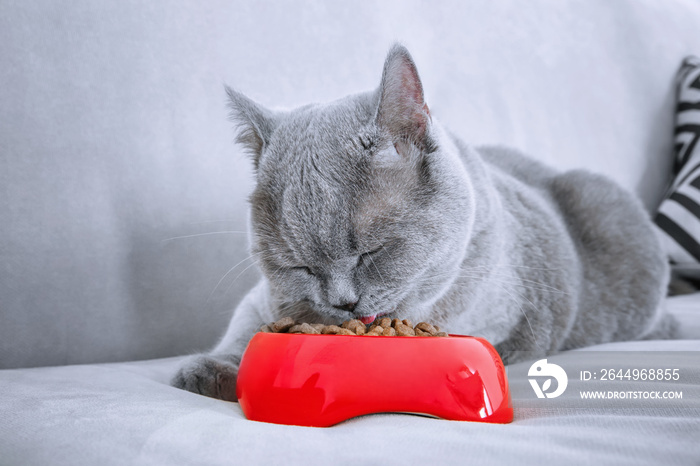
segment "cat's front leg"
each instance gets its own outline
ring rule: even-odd
[[[227,401],[237,401],[236,390],[236,381],[240,358],[235,355],[209,355],[203,354],[191,358],[180,368],[171,381],[172,386],[198,394]]]
[[[512,330],[509,338],[495,345],[495,349],[499,354],[504,364],[507,365],[525,361],[538,359],[554,353],[551,347],[552,325],[540,325],[536,318],[533,318],[533,325],[521,325]]]
[[[219,344],[208,354],[203,354],[192,356],[184,363],[171,380],[171,386],[209,397],[230,401],[237,401],[236,392],[236,380],[241,357],[249,341],[262,324],[271,320],[265,311],[268,307],[267,287],[265,282],[261,282],[250,291],[239,305],[236,310],[225,335]]]

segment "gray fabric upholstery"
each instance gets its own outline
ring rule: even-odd
[[[167,357],[207,348],[221,335],[235,305],[255,280],[256,270],[246,261],[226,276],[226,272],[247,257],[245,230],[245,199],[254,182],[249,162],[233,143],[222,83],[230,83],[266,105],[288,107],[312,101],[325,101],[377,86],[385,52],[396,38],[407,44],[420,68],[431,113],[471,143],[508,143],[560,168],[583,167],[608,174],[639,195],[651,211],[658,203],[672,162],[673,77],[683,56],[700,51],[700,4],[695,0],[590,0],[583,2],[496,0],[484,2],[398,0],[338,2],[108,0],[92,1],[0,0],[0,370],[0,464],[305,464],[544,464],[695,464],[700,456],[698,398],[688,399],[684,409],[628,410],[527,409],[514,397],[515,421],[509,425],[451,422],[404,415],[381,414],[354,419],[325,430],[246,421],[238,405],[171,388],[166,382],[183,358],[109,364],[101,362]],[[687,340],[628,342],[605,346],[610,350],[700,351],[700,295],[670,300]],[[695,394],[700,381],[689,378],[682,387]],[[680,368],[684,375],[697,372],[694,364]],[[90,363],[37,369],[30,366]],[[555,356],[565,362],[572,353]]]
[[[577,407],[528,407],[534,397],[526,379],[509,373],[511,389],[520,384],[520,390],[513,390],[514,422],[504,425],[440,420],[402,414],[380,414],[355,418],[326,429],[271,424],[246,420],[239,404],[204,397],[167,386],[167,380],[183,358],[137,362],[6,370],[0,371],[0,464],[45,465],[174,465],[287,464],[313,465],[340,464],[480,464],[487,465],[520,464],[686,465],[696,464],[700,454],[700,407],[697,359],[673,356],[667,361],[681,372],[682,380],[677,383],[633,383],[634,390],[683,390],[684,399],[672,405],[661,401],[620,408],[602,403],[579,403]],[[695,340],[626,342],[591,347],[583,351],[700,351],[700,294],[673,299],[672,310],[685,328],[684,337]],[[582,352],[566,352],[549,359],[570,370],[572,359]],[[610,389],[614,384],[603,382],[588,389]],[[600,362],[614,363],[608,355]],[[573,380],[568,391],[576,391]]]
[[[245,234],[216,232],[245,230],[245,200],[253,182],[249,162],[234,144],[224,102],[223,83],[230,83],[266,105],[288,107],[312,101],[325,101],[377,86],[385,52],[396,38],[409,46],[421,72],[432,113],[470,143],[508,143],[560,168],[583,167],[606,173],[640,195],[650,209],[656,206],[670,166],[673,93],[672,78],[682,57],[700,49],[700,6],[694,1],[637,0],[570,2],[500,0],[488,2],[246,2],[86,1],[61,2],[39,0],[0,2],[0,367],[4,368],[164,357],[208,348],[220,336],[234,306],[255,280],[255,268],[244,262],[217,284],[230,268],[247,257]]]

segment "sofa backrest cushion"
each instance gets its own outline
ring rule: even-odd
[[[671,164],[674,93],[673,76],[683,56],[700,51],[700,4],[694,0],[590,0],[583,2],[493,0],[486,2],[397,0],[341,2],[172,2],[161,0],[134,3],[38,0],[30,2],[0,2],[0,335],[0,368],[152,358],[203,350],[213,345],[224,329],[237,302],[256,280],[256,267],[248,257],[246,240],[246,199],[254,182],[249,160],[235,144],[225,104],[224,82],[266,106],[292,107],[314,101],[327,101],[378,86],[385,53],[396,39],[405,43],[416,60],[432,115],[471,144],[499,143],[514,146],[562,169],[583,167],[610,175],[642,198],[651,211],[659,203]]]

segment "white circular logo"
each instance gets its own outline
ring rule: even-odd
[[[541,359],[532,364],[528,372],[528,376],[537,378],[532,378],[528,379],[538,398],[555,398],[561,395],[565,390],[568,384],[568,378],[566,373],[563,368],[558,365],[552,363],[548,363],[546,359]],[[557,384],[555,390],[551,391],[552,379],[556,380]],[[538,382],[538,378],[543,379],[542,386]]]

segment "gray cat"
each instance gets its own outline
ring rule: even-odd
[[[639,201],[605,177],[580,170],[560,173],[508,148],[468,146],[447,132],[430,114],[414,62],[405,47],[396,44],[387,55],[379,89],[326,104],[308,105],[289,112],[272,112],[229,88],[232,115],[239,126],[239,141],[251,152],[258,183],[251,197],[250,242],[264,277],[239,305],[223,339],[210,354],[192,357],[173,378],[173,386],[221,399],[234,400],[237,365],[249,340],[262,324],[287,316],[311,322],[336,323],[355,317],[367,322],[382,315],[433,322],[452,333],[483,336],[494,344],[506,363],[603,342],[670,336],[676,324],[662,309],[668,278],[668,266],[648,218]]]

